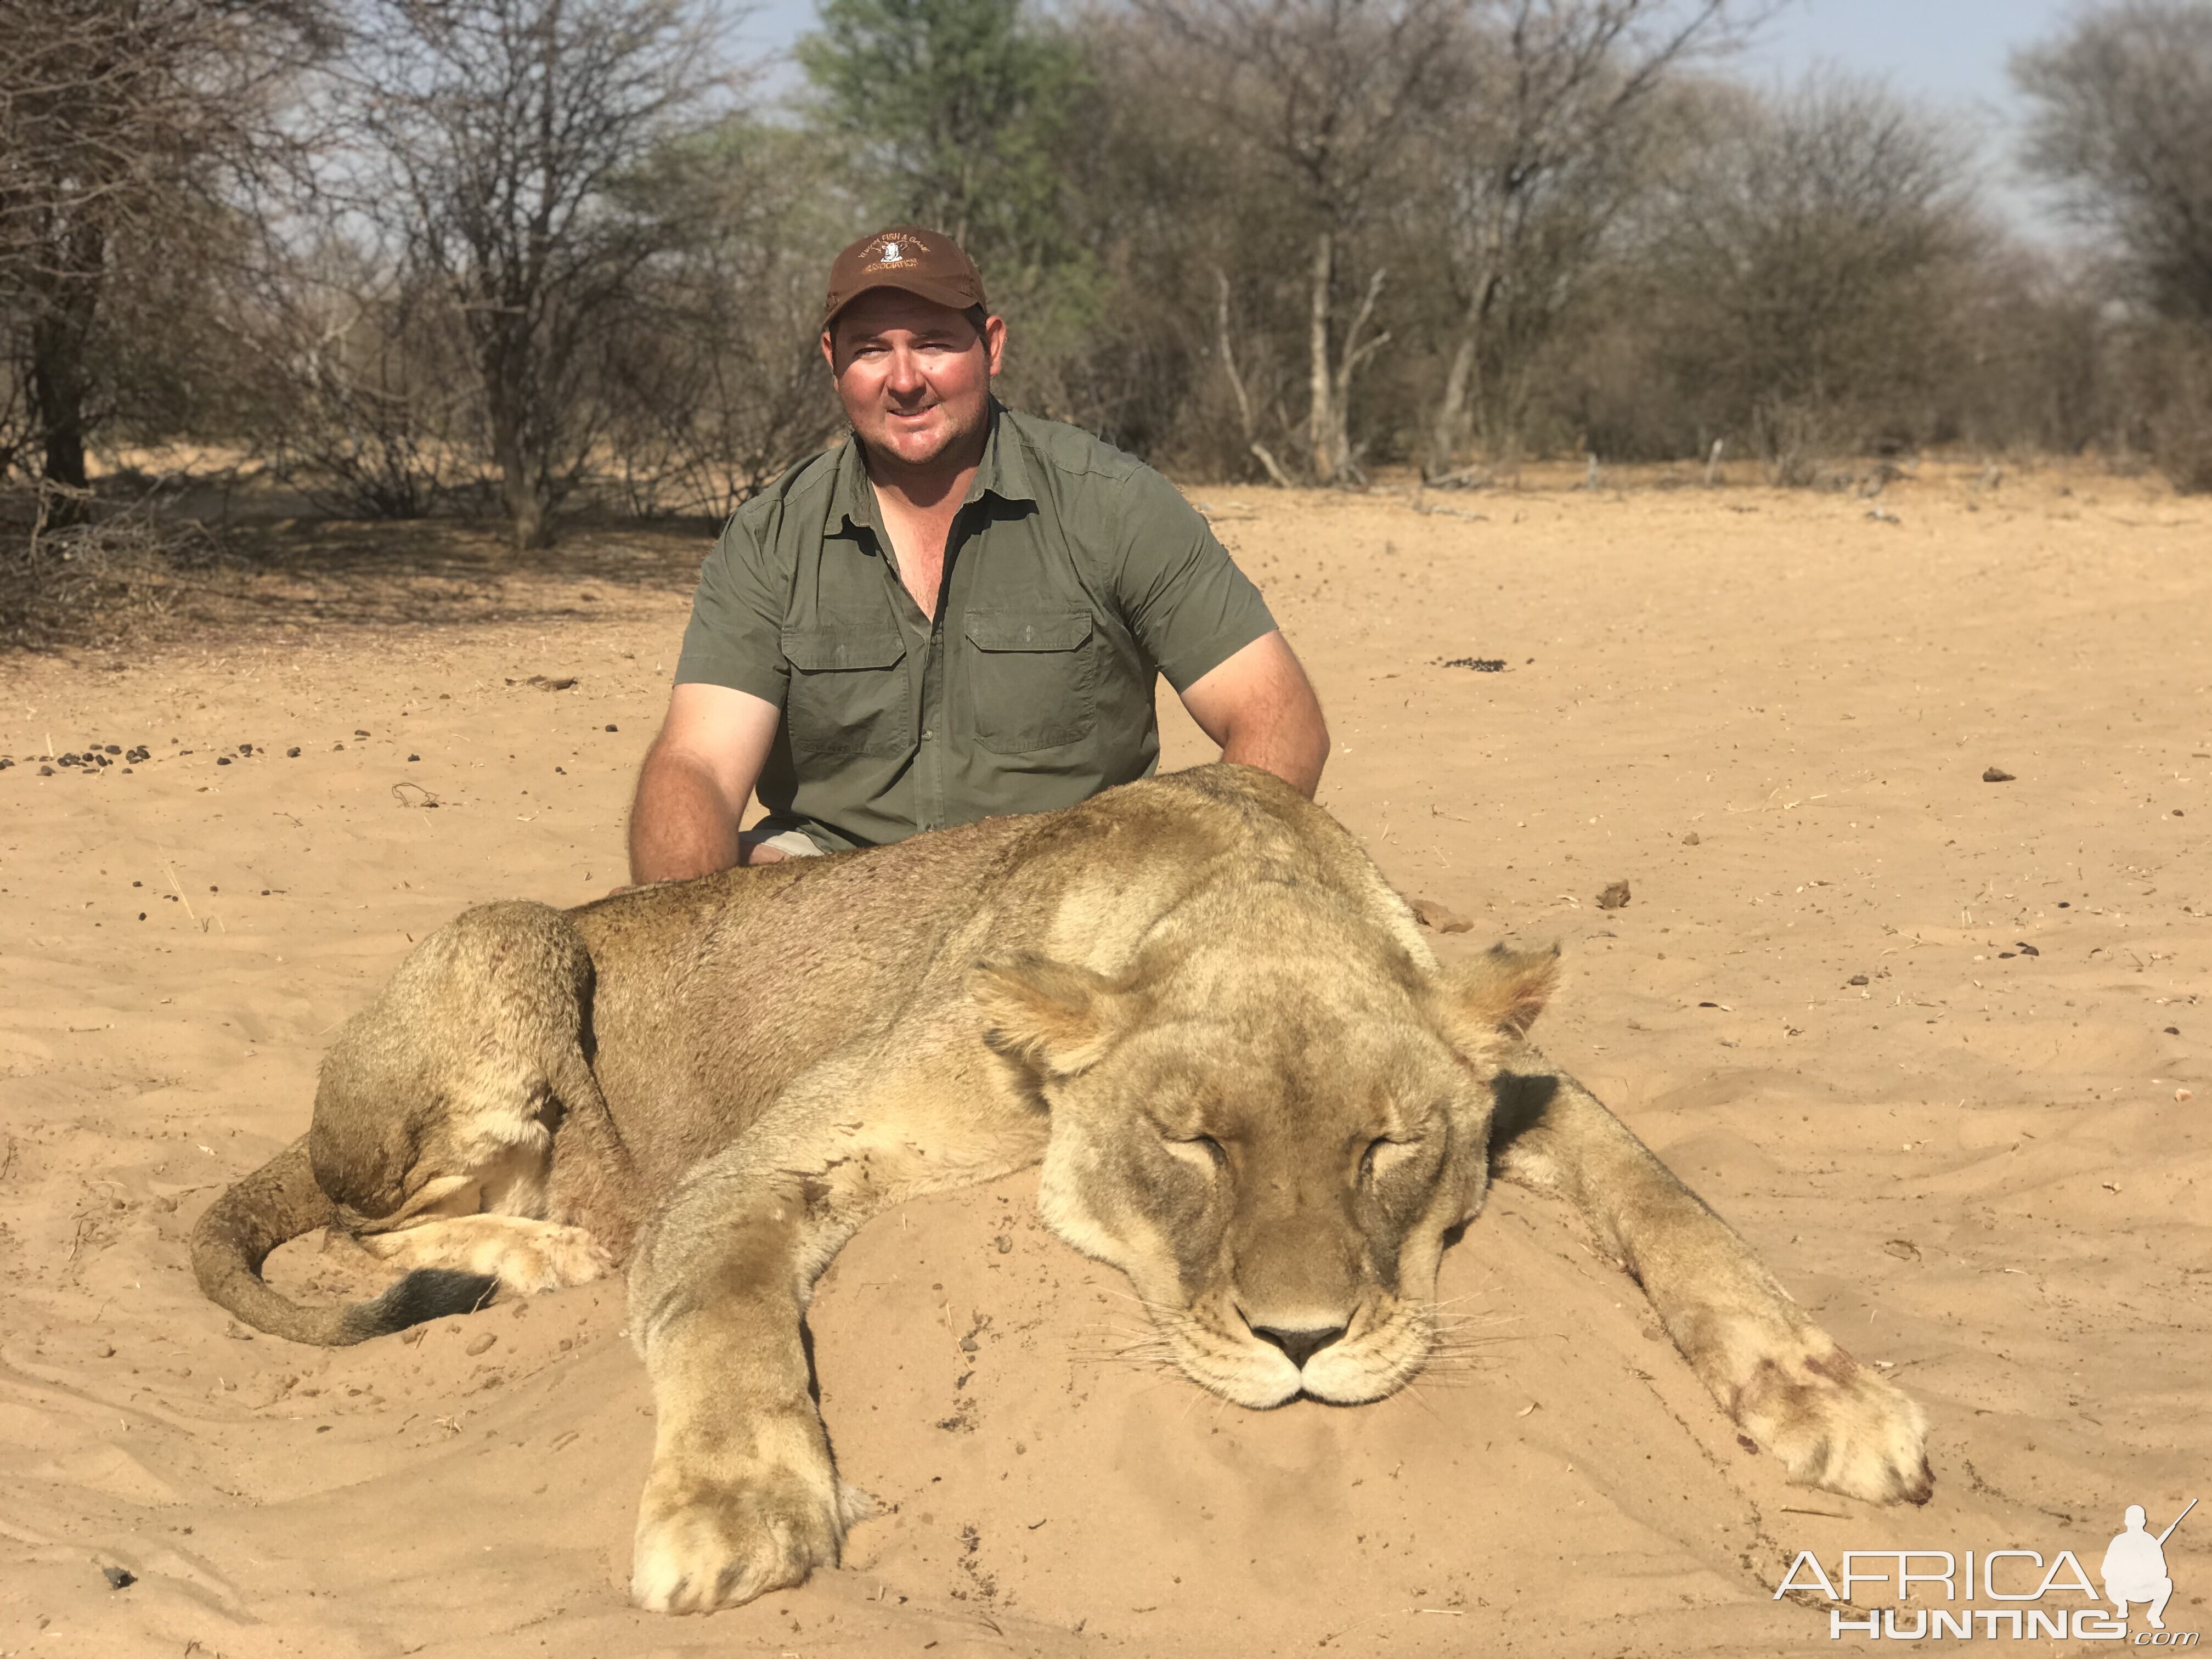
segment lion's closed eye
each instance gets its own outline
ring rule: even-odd
[[[1226,1150],[1215,1137],[1203,1133],[1193,1136],[1178,1135],[1162,1130],[1163,1143],[1173,1155],[1211,1174],[1226,1166],[1228,1160]]]
[[[1358,1178],[1364,1183],[1383,1176],[1410,1156],[1425,1138],[1419,1133],[1407,1135],[1386,1135],[1375,1138],[1367,1144],[1361,1156]]]

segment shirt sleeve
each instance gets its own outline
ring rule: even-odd
[[[783,708],[790,668],[780,645],[788,585],[776,580],[756,533],[741,515],[733,515],[702,567],[674,678],[674,684],[700,683],[722,685],[750,693]]]
[[[1119,599],[1138,641],[1178,694],[1244,647],[1275,629],[1276,624],[1256,587],[1235,563],[1199,513],[1158,471],[1139,465],[1124,483],[1119,559]]]

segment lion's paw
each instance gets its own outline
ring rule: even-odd
[[[837,1564],[846,1528],[872,1512],[872,1499],[829,1474],[825,1483],[777,1470],[757,1482],[708,1488],[690,1482],[683,1498],[662,1499],[649,1487],[642,1506],[635,1543],[631,1597],[639,1607],[663,1613],[702,1613],[743,1604],[763,1594],[801,1584],[816,1567]]]
[[[1739,1393],[1734,1416],[1747,1433],[1783,1460],[1794,1480],[1878,1504],[1928,1502],[1934,1481],[1925,1451],[1926,1418],[1917,1401],[1824,1337],[1817,1337],[1802,1353],[1759,1359],[1752,1379]]]
[[[538,1294],[608,1277],[616,1268],[611,1256],[589,1231],[572,1225],[539,1222],[526,1231],[515,1231],[486,1243],[484,1263],[478,1268],[498,1278],[503,1289],[516,1294]]]

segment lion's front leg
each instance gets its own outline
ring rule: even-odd
[[[846,1528],[871,1511],[872,1500],[839,1479],[813,1395],[800,1325],[814,1283],[843,1243],[869,1216],[909,1196],[992,1179],[1036,1160],[1043,1127],[1012,1116],[995,1127],[973,1073],[942,1066],[885,1082],[879,1066],[857,1061],[830,1068],[777,1106],[734,1146],[689,1176],[641,1240],[630,1277],[631,1329],[653,1378],[657,1419],[655,1449],[636,1528],[631,1595],[647,1610],[696,1613],[742,1603],[838,1562]]]
[[[1878,1373],[1858,1364],[1785,1293],[1736,1234],[1680,1182],[1587,1090],[1523,1046],[1499,1081],[1501,1139],[1493,1158],[1501,1176],[1570,1198],[1602,1242],[1640,1282],[1670,1335],[1717,1401],[1746,1433],[1783,1460],[1794,1479],[1868,1501],[1923,1503],[1932,1490],[1921,1407]]]
[[[635,1543],[632,1598],[647,1609],[663,1612],[704,1612],[802,1583],[815,1567],[838,1560],[844,1531],[867,1504],[839,1482],[811,1388],[800,1326],[813,1279],[858,1221],[840,1226],[838,1208],[858,1209],[849,1182],[836,1184],[835,1169],[817,1174],[767,1167],[743,1145],[697,1170],[672,1199],[645,1238],[631,1274],[631,1326],[653,1379],[657,1425],[652,1467],[641,1504]],[[838,1184],[847,1185],[847,1206],[830,1202]]]

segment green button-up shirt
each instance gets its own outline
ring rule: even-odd
[[[769,812],[794,820],[826,851],[877,844],[988,816],[1057,809],[1151,773],[1158,761],[1153,676],[1164,673],[1178,692],[1275,626],[1263,600],[1197,514],[1160,474],[1078,429],[996,406],[985,453],[949,537],[936,617],[923,614],[901,580],[857,443],[849,441],[795,469],[737,510],[703,568],[675,680],[732,686],[775,703],[784,714],[757,790]]]

